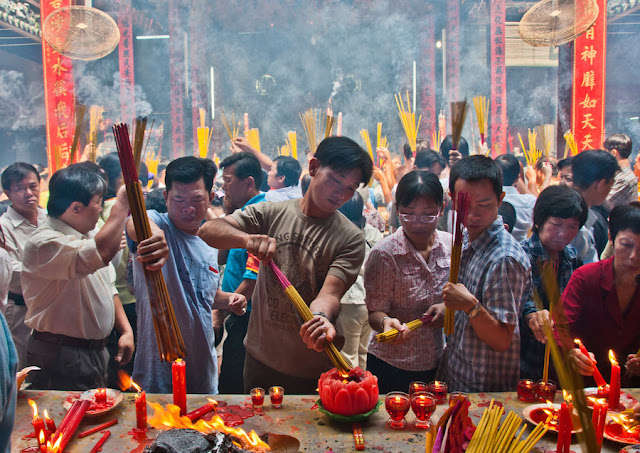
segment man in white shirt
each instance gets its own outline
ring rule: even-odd
[[[133,333],[119,299],[114,297],[115,290],[109,271],[109,264],[119,249],[129,207],[125,187],[120,188],[108,220],[96,234],[94,230],[102,209],[102,198],[107,188],[96,164],[86,162],[72,165],[56,172],[51,178],[48,217],[45,222],[25,245],[23,255],[22,286],[27,309],[25,323],[33,329],[27,348],[27,363],[40,367],[41,371],[34,373],[32,388],[64,390],[84,390],[106,386],[108,353],[105,347],[106,339],[114,327],[120,335],[116,362],[127,363],[133,354]],[[168,249],[163,233],[156,228],[151,238],[140,243],[141,260],[153,269],[159,268],[166,260]]]
[[[529,231],[533,225],[533,209],[537,200],[536,196],[528,193],[524,194],[518,192],[516,185],[520,179],[524,179],[518,159],[514,156],[510,154],[506,154],[496,157],[495,162],[502,168],[503,178],[503,190],[505,194],[504,201],[508,202],[514,207],[516,214],[516,220],[515,225],[511,233],[517,242],[521,242],[527,238]]]
[[[302,193],[299,182],[302,169],[300,163],[292,157],[288,156],[279,156],[274,159],[271,167],[268,172],[268,177],[267,182],[271,190],[265,193],[265,201],[285,201],[291,199],[302,198]]]
[[[30,164],[21,162],[16,162],[5,169],[1,178],[2,187],[11,204],[7,211],[0,219],[0,225],[4,234],[5,248],[9,254],[13,271],[9,285],[9,295],[5,315],[16,349],[18,357],[18,369],[26,367],[26,357],[27,343],[32,330],[24,322],[27,309],[22,294],[21,276],[23,248],[28,239],[33,235],[38,227],[43,224],[46,219],[46,211],[39,207],[40,187],[40,176],[36,168]]]

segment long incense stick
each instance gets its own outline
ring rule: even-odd
[[[466,116],[467,110],[467,101],[466,100],[462,101],[450,102],[451,113],[452,139],[452,149],[457,151],[460,140]]]
[[[73,139],[70,150],[69,164],[73,164],[76,157],[77,151],[78,146],[83,124],[86,111],[86,105],[82,104],[77,104],[75,108],[75,127]]]
[[[307,140],[307,143],[311,154],[315,154],[318,145],[317,136],[317,132],[319,129],[318,125],[320,120],[320,114],[318,109],[314,109],[310,108],[304,112],[299,114]]]
[[[488,115],[489,103],[485,96],[477,96],[473,98],[476,115],[481,142],[484,144],[485,142],[486,125],[488,124]]]
[[[455,206],[456,216],[454,234],[453,239],[454,243],[451,252],[450,282],[457,283],[458,279],[460,265],[462,252],[463,238],[463,225],[467,217],[470,201],[470,195],[466,192],[462,191],[457,194]],[[454,331],[454,310],[447,307],[445,311],[444,330],[445,335],[452,335]]]
[[[232,112],[232,122],[230,127],[229,121],[223,109],[222,111],[221,120],[226,131],[231,141],[235,141],[237,139],[239,130],[236,124],[235,118],[235,114],[236,113]]]
[[[411,111],[411,103],[408,90],[406,93],[407,101],[407,105],[405,109],[403,98],[400,93],[396,94],[395,98],[398,109],[400,119],[408,142],[415,156],[417,145],[417,137],[421,119],[421,114],[416,124],[415,113]]]

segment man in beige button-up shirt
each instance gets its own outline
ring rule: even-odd
[[[12,204],[4,215],[0,216],[0,225],[4,234],[5,246],[10,258],[13,272],[10,280],[8,304],[5,310],[5,315],[18,355],[18,369],[26,367],[26,356],[27,342],[31,332],[31,328],[27,326],[24,321],[27,309],[22,294],[21,278],[23,248],[28,239],[33,235],[38,227],[43,224],[46,219],[46,211],[38,206],[40,191],[40,177],[35,167],[28,163],[16,162],[5,169],[1,178],[2,187]]]
[[[45,223],[26,244],[24,250],[22,280],[24,298],[28,309],[24,322],[33,329],[27,348],[28,364],[39,366],[42,370],[34,376],[33,387],[42,389],[83,390],[105,386],[108,355],[105,346],[106,338],[114,327],[120,335],[118,353],[115,360],[124,364],[130,360],[133,352],[133,334],[119,299],[114,300],[108,266],[118,250],[129,207],[124,187],[119,191],[109,219],[97,233],[93,232],[102,208],[102,197],[107,187],[95,164],[82,163],[70,166],[55,173],[50,182],[49,214]],[[143,260],[159,266],[165,261],[168,251],[163,233],[157,231],[153,237],[141,243]]]

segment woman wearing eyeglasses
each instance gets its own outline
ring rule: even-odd
[[[371,251],[365,268],[364,281],[370,326],[380,333],[396,328],[401,332],[396,340],[378,344],[373,336],[370,342],[368,352],[367,369],[379,378],[380,393],[398,390],[406,391],[412,381],[429,381],[433,379],[444,347],[442,329],[445,309],[442,299],[442,290],[449,277],[451,246],[452,239],[449,233],[436,230],[437,221],[443,210],[443,190],[439,180],[434,174],[424,171],[413,171],[405,175],[398,184],[395,198],[400,226],[398,230],[378,243]],[[408,330],[406,323],[424,316],[432,317],[423,327],[413,331]]]

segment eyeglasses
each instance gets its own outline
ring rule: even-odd
[[[418,223],[428,224],[436,222],[439,216],[440,212],[439,210],[438,213],[434,215],[423,215],[419,216],[415,215],[410,215],[398,213],[398,217],[403,221],[409,223],[415,223],[420,222]]]

